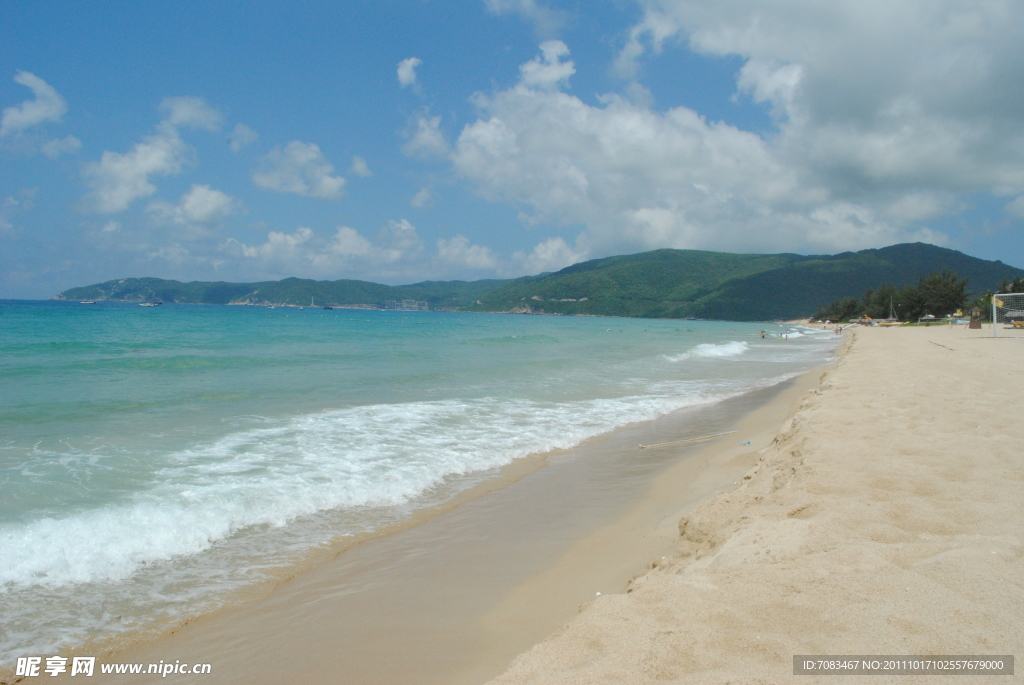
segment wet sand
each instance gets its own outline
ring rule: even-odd
[[[212,664],[212,676],[173,675],[175,682],[258,683],[285,682],[386,684],[481,683],[503,672],[516,656],[551,634],[600,593],[618,593],[676,543],[678,519],[698,502],[734,485],[771,440],[795,401],[817,382],[820,372],[708,406],[683,410],[653,422],[628,427],[545,459],[545,468],[523,468],[486,486],[487,494],[464,501],[406,529],[361,542],[333,559],[282,583],[267,597],[233,606],[191,622],[167,636],[100,658],[100,662],[199,662]],[[738,432],[709,441],[641,450],[636,447],[732,431]],[[97,682],[157,682],[157,676],[98,676]]]
[[[815,391],[809,392],[777,437],[737,483],[681,517],[672,549],[623,593],[598,597],[550,638],[519,657],[492,685],[615,683],[847,683],[847,677],[793,675],[793,655],[1024,655],[1024,421],[1024,339],[991,339],[991,331],[939,326],[903,329],[856,328],[845,333],[853,343]],[[871,683],[935,682],[934,676],[872,676]],[[989,677],[942,676],[942,683],[989,682]]]

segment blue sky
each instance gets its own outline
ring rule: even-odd
[[[430,279],[511,277],[557,269],[580,260],[665,247],[751,252],[831,253],[919,240],[1024,267],[1024,12],[1019,3],[930,0],[716,0],[611,0],[583,3],[534,0],[361,3],[293,2],[3,2],[0,41],[0,298],[46,298],[68,287],[128,276],[247,281],[288,277],[357,278],[395,284]]]

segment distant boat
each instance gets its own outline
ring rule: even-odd
[[[162,301],[155,301],[153,302],[147,302],[139,303],[139,306],[146,307],[154,307],[159,306],[163,304]]]
[[[329,310],[331,310],[335,308],[332,306],[326,305],[321,308]]]
[[[81,301],[80,304],[95,304],[95,301],[88,300],[86,301]]]

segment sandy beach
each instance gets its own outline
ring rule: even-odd
[[[620,593],[597,597],[548,640],[525,652],[493,685],[595,683],[722,683],[837,682],[835,677],[793,676],[793,656],[799,654],[932,654],[1021,655],[1024,650],[1024,506],[1024,426],[1018,421],[1024,409],[1024,339],[991,339],[991,332],[936,327],[894,330],[856,328],[847,332],[848,350],[805,398],[738,485],[700,504],[679,521],[680,534],[671,552]],[[922,682],[931,676],[878,676],[871,682]],[[948,676],[942,682],[977,682],[977,677]]]
[[[757,460],[759,450],[768,446],[793,406],[818,381],[820,369],[790,380],[603,434],[571,449],[516,463],[451,506],[419,516],[411,525],[349,545],[331,560],[301,570],[266,593],[172,628],[171,633],[113,646],[92,645],[85,652],[99,655],[98,663],[210,663],[212,675],[174,675],[176,682],[443,683],[480,684],[504,672],[517,656],[548,637],[598,594],[620,593],[655,560],[670,554],[678,537],[678,519],[700,502],[732,488]],[[142,675],[101,676],[103,682],[158,682],[162,677]],[[725,433],[712,440],[683,441]],[[672,443],[647,450],[637,446]]]
[[[834,677],[792,676],[794,654],[1020,654],[1024,641],[1024,562],[1022,556],[1024,429],[1018,420],[1024,401],[1014,382],[1024,376],[1024,340],[987,338],[988,332],[934,327],[896,330],[853,328],[837,362],[773,387],[614,432],[532,465],[520,465],[473,496],[406,529],[366,541],[274,588],[270,595],[213,613],[159,638],[102,654],[101,662],[155,663],[181,660],[213,664],[211,676],[173,676],[181,683],[442,683],[453,684],[834,682]],[[718,439],[639,450],[637,446],[721,433]],[[99,677],[102,682],[158,682],[160,676]],[[925,678],[879,676],[873,682],[917,682]],[[953,675],[943,682],[974,682]]]

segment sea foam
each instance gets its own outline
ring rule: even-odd
[[[675,362],[698,358],[727,358],[736,357],[741,355],[748,351],[749,347],[748,343],[744,341],[731,341],[726,343],[716,344],[707,343],[698,345],[686,352],[678,355],[667,355],[665,358],[670,361]]]
[[[20,525],[8,523],[0,529],[0,545],[6,552],[0,560],[0,587],[36,585],[58,587],[76,583],[123,580],[145,564],[200,552],[250,526],[282,526],[297,518],[334,509],[403,505],[451,476],[494,469],[526,455],[571,447],[590,437],[632,422],[649,420],[686,406],[715,401],[719,395],[640,396],[561,403],[485,398],[479,400],[423,402],[355,407],[293,418],[279,426],[237,432],[214,442],[170,455],[151,488],[132,497],[130,501],[59,518],[45,518]]]

